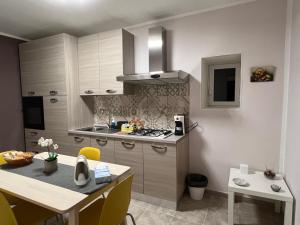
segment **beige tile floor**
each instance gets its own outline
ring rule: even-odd
[[[129,212],[133,214],[136,220],[137,225],[227,225],[227,198],[213,194],[205,194],[204,199],[200,201],[191,200],[188,195],[185,195],[180,203],[178,211],[168,209],[135,200],[132,200],[130,205]],[[236,225],[279,225],[283,224],[282,219],[282,215],[274,212],[274,204],[262,202],[260,203],[253,203],[237,201],[235,205],[235,215],[234,217]],[[128,217],[128,225],[133,225]]]
[[[206,193],[202,201],[197,201],[191,200],[188,195],[184,196],[180,203],[178,211],[172,210],[140,201],[132,199],[130,204],[129,211],[135,218],[137,225],[227,225],[227,198],[216,194]],[[234,219],[235,225],[283,225],[283,219],[282,214],[278,214],[274,212],[274,205],[270,203],[260,202],[253,203],[237,200],[235,206],[235,212]],[[54,219],[47,225],[52,225],[56,224]],[[129,217],[127,219],[129,225],[133,225]]]

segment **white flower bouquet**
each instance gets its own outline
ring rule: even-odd
[[[57,159],[58,155],[56,151],[57,151],[59,146],[56,144],[54,144],[52,139],[44,139],[42,136],[38,141],[38,145],[42,147],[47,147],[48,153],[48,158],[44,160],[51,162],[49,161],[53,161]]]

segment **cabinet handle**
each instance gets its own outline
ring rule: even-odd
[[[95,92],[91,90],[87,90],[86,89],[85,94],[93,94]]]
[[[53,96],[53,95],[57,95],[59,93],[57,91],[51,90],[53,91],[49,91],[49,94]]]
[[[103,146],[105,146],[107,144],[108,140],[106,139],[96,139],[96,140],[98,144],[98,145]]]
[[[28,95],[32,95],[30,96],[35,95],[35,92],[34,91],[30,91],[29,90]]]
[[[112,89],[108,89],[107,88],[106,93],[112,94],[117,92],[117,91]]]
[[[34,146],[37,146],[38,144],[38,142],[37,141],[33,141],[30,143]]]
[[[35,136],[39,133],[36,132],[30,132],[31,136]]]
[[[75,142],[79,143],[83,142],[84,138],[80,137],[74,137]]]
[[[51,103],[55,103],[58,102],[58,99],[54,98],[51,98],[50,101]]]
[[[165,146],[161,146],[151,145],[152,149],[158,153],[165,153],[167,151],[167,147]]]
[[[130,149],[134,148],[135,144],[134,142],[129,142],[123,141],[121,142],[124,147],[126,148],[130,148]]]

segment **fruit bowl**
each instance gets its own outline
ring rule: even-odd
[[[34,156],[34,153],[30,152],[12,151],[10,151],[3,154],[3,158],[7,163],[8,165],[19,166],[23,166],[32,163],[32,160]]]

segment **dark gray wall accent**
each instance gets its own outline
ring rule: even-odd
[[[21,87],[20,78],[19,55],[18,46],[21,41],[16,39],[0,36],[0,151],[8,150],[13,149],[24,150],[24,130],[23,125],[22,106]]]

